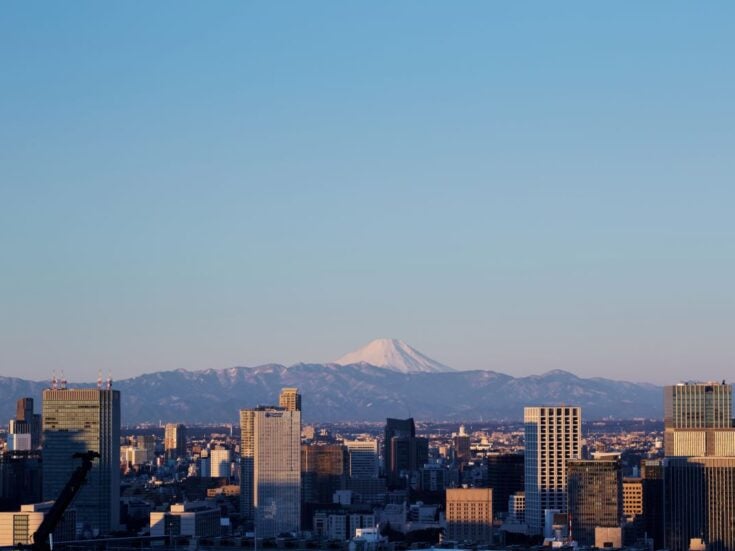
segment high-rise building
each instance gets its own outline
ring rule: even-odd
[[[288,410],[278,407],[260,407],[240,411],[240,417],[242,434],[241,445],[241,512],[247,524],[253,525],[259,537],[275,537],[284,532],[298,532],[300,528],[301,477],[300,452],[301,414],[299,410]]]
[[[355,440],[353,441],[345,441],[343,442],[348,454],[348,474],[350,478],[357,479],[370,479],[377,478],[379,473],[378,448],[378,444],[377,440]]]
[[[345,463],[345,449],[340,445],[301,445],[301,453],[302,501],[306,503],[332,503],[333,493],[346,488]]]
[[[95,461],[86,481],[73,501],[73,506],[77,512],[77,522],[87,526],[94,532],[108,533],[118,527],[120,515],[120,391],[110,389],[63,389],[49,389],[43,392],[43,433],[44,441],[42,458],[43,494],[45,500],[55,500],[68,482],[79,461],[72,458],[76,452],[96,451],[101,457]]]
[[[229,449],[221,448],[216,448],[209,451],[209,475],[212,477],[221,477],[228,478],[230,477],[231,463],[231,453]]]
[[[666,456],[735,456],[735,430],[732,419],[732,385],[723,382],[683,383],[664,387],[664,419],[665,423],[664,446]]]
[[[170,460],[174,460],[186,457],[186,428],[184,424],[169,423],[165,425],[164,447],[166,458]]]
[[[555,406],[553,407],[526,407],[524,411],[525,435],[525,446],[524,477],[526,508],[526,520],[531,534],[540,534],[544,527],[545,510],[567,511],[567,460],[580,457],[581,447],[581,408],[569,406]]]
[[[492,543],[493,514],[492,505],[492,488],[456,488],[446,490],[446,539],[458,542],[471,542],[488,545]]]
[[[471,445],[470,436],[466,434],[465,425],[460,425],[458,433],[452,436],[452,441],[455,460],[459,463],[467,463],[471,458]]]
[[[641,474],[643,490],[643,511],[644,533],[653,540],[654,549],[662,549],[664,546],[664,537],[663,528],[664,524],[663,505],[663,461],[660,459],[645,459],[641,461]]]
[[[10,451],[0,452],[0,511],[17,511],[23,505],[42,502],[42,487],[41,454],[40,450],[16,451]]]
[[[384,450],[385,472],[388,486],[394,488],[402,488],[407,486],[407,482],[414,473],[418,473],[419,469],[428,461],[428,442],[426,438],[416,437],[414,419],[396,419],[388,418],[386,422],[384,441]]]
[[[571,459],[567,460],[568,491],[568,511],[571,521],[573,539],[583,546],[595,546],[595,531],[596,527],[611,528],[620,527],[623,510],[622,482],[620,458],[619,454],[601,454],[592,460]]]
[[[524,490],[524,454],[498,453],[487,455],[483,460],[487,470],[485,485],[493,489],[493,510],[496,515],[507,510],[510,497],[517,492]]]
[[[279,407],[280,407],[288,411],[301,411],[301,396],[298,391],[298,388],[292,387],[283,388],[279,396]]]
[[[16,404],[16,417],[10,420],[9,425],[10,442],[13,450],[20,451],[25,451],[39,448],[41,443],[41,414],[34,414],[34,398],[26,397],[18,400]],[[28,435],[27,437],[20,435]]]
[[[691,539],[701,538],[709,551],[731,551],[735,549],[735,457],[675,457],[664,459],[664,511],[665,525],[664,530],[665,546],[672,551],[689,551]]]

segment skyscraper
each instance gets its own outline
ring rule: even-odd
[[[280,407],[288,411],[301,411],[301,396],[298,392],[298,389],[294,387],[286,387],[288,388],[283,388],[279,396],[279,407]]]
[[[77,521],[103,533],[107,533],[117,528],[119,522],[120,480],[119,462],[120,456],[120,391],[109,389],[64,389],[49,389],[43,392],[43,426],[44,442],[42,460],[44,500],[55,500],[68,481],[78,463],[71,458],[76,452],[97,451],[101,457],[96,461],[83,486],[73,501],[73,506],[77,512]]]
[[[499,454],[495,453],[486,455],[483,461],[487,468],[486,485],[493,489],[492,495],[493,499],[493,513],[507,512],[510,496],[524,489],[524,454]]]
[[[643,511],[645,532],[649,538],[653,538],[654,549],[660,549],[664,547],[664,537],[663,528],[664,524],[663,505],[663,461],[660,459],[645,459],[641,461],[641,474],[643,489]]]
[[[692,538],[702,538],[709,551],[731,551],[735,549],[735,457],[674,457],[664,459],[664,488],[665,546],[673,551],[687,551]]]
[[[346,487],[345,464],[345,449],[340,445],[301,445],[301,454],[302,500],[306,503],[332,503],[333,493]]]
[[[554,407],[526,407],[524,411],[525,433],[525,470],[524,477],[526,508],[526,520],[531,534],[542,533],[544,520],[544,510],[552,510],[567,511],[567,460],[580,457],[581,445],[581,408],[568,406],[556,406]]]
[[[278,407],[260,407],[240,411],[242,436],[241,443],[241,513],[246,521],[254,525],[258,537],[275,537],[284,532],[298,532],[300,528],[301,475],[300,452],[301,412],[297,410],[288,410]]]
[[[25,449],[27,450],[40,448],[41,441],[41,414],[34,414],[34,398],[26,397],[18,400],[16,404],[16,414],[15,418],[10,420],[9,427],[9,431],[10,435],[27,435],[28,446],[18,447],[15,443],[17,439],[11,436],[8,442],[13,444],[13,449],[18,450]]]
[[[396,488],[406,486],[406,479],[410,477],[412,473],[416,473],[428,460],[428,439],[416,437],[415,426],[413,418],[403,419],[396,419],[388,418],[386,422],[384,442],[384,450],[385,472],[388,486]]]
[[[378,454],[378,444],[377,440],[356,440],[352,441],[343,441],[348,453],[348,474],[350,478],[357,479],[370,479],[377,478],[379,473]]]
[[[184,424],[169,423],[165,425],[164,447],[166,458],[170,460],[174,460],[186,457],[186,428]]]
[[[732,419],[732,385],[723,382],[684,383],[664,387],[664,418],[665,422],[664,447],[666,456],[735,456],[735,430]]]
[[[459,463],[465,463],[469,461],[471,457],[471,445],[470,436],[466,434],[465,425],[460,425],[458,434],[453,434],[452,439],[455,460]]]
[[[623,510],[622,481],[620,458],[619,454],[603,454],[592,460],[570,459],[567,462],[568,490],[568,511],[570,515],[573,537],[580,545],[591,546],[595,544],[595,527],[619,528]]]

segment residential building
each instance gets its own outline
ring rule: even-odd
[[[298,388],[293,387],[289,388],[283,388],[279,396],[279,407],[280,407],[288,411],[301,411],[301,396],[298,391]]]
[[[229,449],[221,448],[216,448],[209,451],[209,477],[216,477],[229,478],[231,475],[231,452]]]
[[[581,408],[572,406],[553,406],[551,407],[526,407],[524,411],[525,431],[525,445],[524,478],[526,509],[526,523],[531,534],[542,534],[545,522],[545,510],[567,511],[567,460],[581,457]]]
[[[179,458],[185,458],[187,454],[186,443],[186,428],[184,424],[170,423],[165,425],[164,447],[166,458],[174,461]]]

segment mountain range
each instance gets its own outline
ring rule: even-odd
[[[302,393],[304,422],[367,421],[384,421],[386,417],[414,417],[418,420],[434,421],[521,420],[525,405],[571,404],[581,406],[584,420],[607,418],[662,418],[662,389],[656,385],[618,381],[602,378],[582,378],[566,371],[556,370],[537,375],[517,377],[489,370],[456,371],[425,356],[401,341],[390,339],[380,339],[334,362],[322,364],[300,363],[288,367],[276,364],[220,369],[162,371],[116,381],[112,387],[121,390],[123,424],[134,424],[146,422],[173,421],[188,423],[237,423],[238,409],[276,403],[281,386],[297,386]],[[14,414],[15,400],[23,396],[34,396],[40,406],[41,391],[51,384],[47,381],[36,381],[0,376],[0,418],[3,425]],[[68,386],[89,387],[95,384],[76,384]]]

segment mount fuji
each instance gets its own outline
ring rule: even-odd
[[[374,340],[362,347],[337,359],[334,363],[340,365],[367,364],[403,373],[430,373],[453,372],[453,369],[426,356],[401,340],[384,338]]]
[[[160,420],[193,424],[204,423],[237,422],[238,409],[277,402],[280,389],[285,386],[298,387],[303,397],[304,418],[309,422],[360,421],[383,422],[385,418],[414,416],[421,420],[449,421],[498,420],[519,420],[523,418],[523,407],[529,405],[572,404],[582,406],[584,419],[591,420],[605,418],[661,418],[661,388],[654,385],[597,378],[582,378],[566,371],[556,370],[540,374],[516,377],[487,369],[456,371],[422,354],[400,340],[379,339],[331,363],[299,363],[288,367],[277,364],[219,369],[159,371],[116,381],[113,387],[120,390],[123,424],[134,424]],[[15,399],[25,396],[35,397],[41,404],[41,391],[50,386],[50,381],[33,381],[0,376],[0,425],[14,414]],[[70,386],[93,388],[97,385],[89,382]]]

